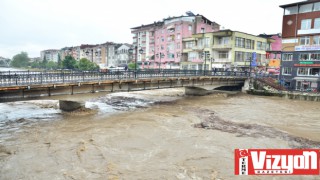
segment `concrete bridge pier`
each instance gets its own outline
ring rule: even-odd
[[[61,100],[59,100],[59,107],[61,110],[69,112],[77,110],[81,108],[85,108],[85,102],[77,101]]]
[[[189,87],[185,87],[185,95],[196,96],[202,96],[210,94],[214,91],[213,90],[209,90],[199,87],[191,86],[187,86]]]

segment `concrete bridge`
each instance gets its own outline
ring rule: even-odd
[[[22,72],[17,73],[9,72],[0,74],[0,101],[11,101],[25,99],[32,99],[43,96],[64,95],[70,95],[83,93],[106,92],[135,91],[168,88],[185,87],[186,89],[186,94],[195,95],[204,95],[215,89],[226,90],[240,90],[244,83],[249,78],[244,74],[240,73],[236,74],[225,72],[216,72],[216,73],[200,71],[185,71],[171,70],[169,71],[148,71],[134,72],[130,71],[126,72],[111,72],[107,73],[93,72]]]

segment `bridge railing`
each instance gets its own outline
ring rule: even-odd
[[[227,76],[248,77],[250,73],[246,72],[217,71],[190,70],[167,70],[151,69],[149,70],[136,70],[138,71],[130,70],[126,71],[122,70],[104,72],[94,71],[78,71],[64,70],[42,71],[0,71],[0,86],[17,86],[24,85],[47,84],[73,83],[109,80],[134,79],[154,78],[169,77],[210,76]]]

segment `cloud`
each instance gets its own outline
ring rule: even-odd
[[[61,48],[67,46],[75,46],[83,44],[96,44],[111,41],[119,43],[132,43],[132,37],[130,28],[144,24],[153,23],[169,16],[177,16],[184,15],[186,11],[192,11],[196,14],[201,14],[227,28],[252,34],[269,33],[277,33],[281,32],[282,10],[278,5],[296,2],[292,0],[253,0],[231,1],[205,0],[162,0],[160,4],[149,0],[120,0],[114,1],[98,0],[0,0],[0,23],[1,45],[0,56],[12,57],[15,53],[23,50],[27,50],[30,56],[39,56],[40,52],[39,50]]]

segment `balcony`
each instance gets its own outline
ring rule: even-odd
[[[320,29],[308,29],[304,30],[298,30],[298,35],[302,35],[313,34],[319,34],[320,33]]]
[[[205,61],[203,59],[195,58],[191,58],[193,57],[189,58],[188,57],[188,62],[202,63]]]
[[[212,48],[213,49],[232,49],[232,44],[214,44]]]
[[[215,59],[214,62],[227,63],[229,63],[233,61],[230,59]]]
[[[204,51],[202,50],[206,47],[202,46],[194,46],[193,45],[192,50],[197,51]]]

